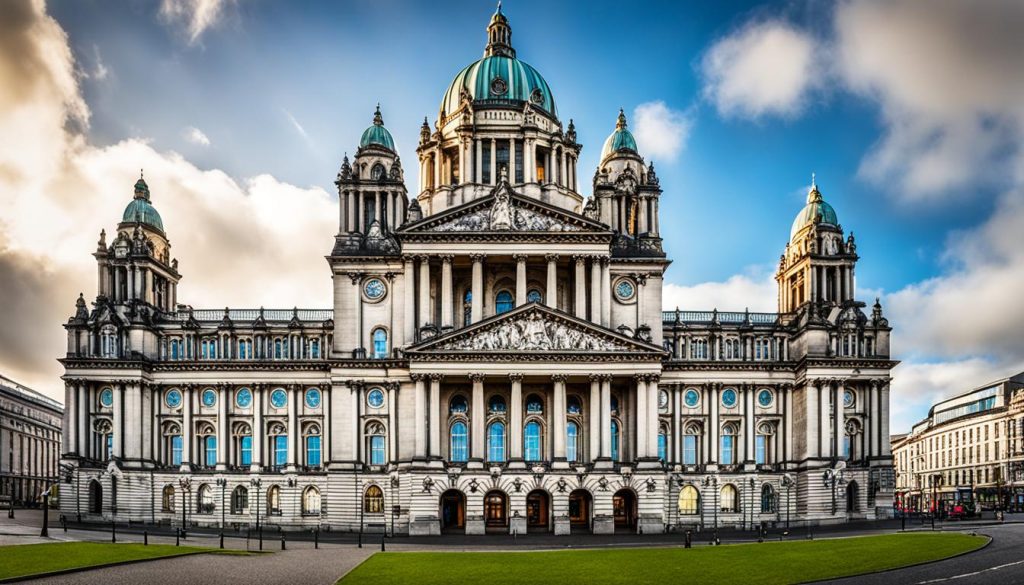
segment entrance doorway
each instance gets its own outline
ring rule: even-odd
[[[546,491],[540,490],[534,490],[528,494],[526,502],[527,528],[528,532],[545,532],[550,530],[549,517],[550,503],[550,499]]]
[[[846,492],[846,511],[849,513],[859,512],[859,489],[856,481],[852,481],[847,485]]]
[[[465,496],[459,490],[448,490],[441,495],[441,530],[447,532],[461,532],[465,530]]]
[[[103,505],[103,495],[102,488],[99,482],[95,480],[92,480],[89,485],[89,512],[93,514],[101,514]]]
[[[615,493],[613,497],[613,510],[615,530],[625,532],[631,532],[635,531],[636,526],[637,504],[635,494],[630,490],[624,489]]]
[[[592,507],[592,499],[591,495],[588,491],[581,489],[577,489],[570,493],[569,500],[569,509],[570,531],[574,533],[590,532],[591,528],[590,524]]]
[[[493,491],[487,493],[484,499],[484,506],[485,526],[488,531],[507,531],[508,525],[508,502],[507,497],[502,491]]]

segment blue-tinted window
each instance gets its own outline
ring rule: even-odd
[[[696,465],[697,453],[697,435],[683,435],[683,465]]]
[[[382,435],[373,435],[370,440],[370,465],[385,465],[385,437]]]
[[[205,452],[204,464],[211,467],[216,465],[217,461],[217,438],[214,436],[207,436],[204,440],[204,454]]]
[[[173,465],[180,466],[182,462],[182,438],[179,434],[171,437],[171,464]]]
[[[468,404],[465,397],[461,395],[455,395],[450,401],[450,414],[457,414],[466,413],[468,409]]]
[[[613,420],[611,423],[611,457],[613,461],[619,461],[619,428],[617,422]]]
[[[524,440],[524,456],[527,461],[541,461],[541,431],[539,423],[532,421],[525,425]]]
[[[514,306],[514,300],[512,294],[508,291],[502,291],[497,294],[495,303],[496,309],[496,313],[499,314],[510,311]]]
[[[566,456],[567,462],[574,462],[578,461],[579,441],[579,426],[574,422],[568,422],[567,427]]]
[[[373,334],[374,359],[384,359],[388,357],[388,347],[387,332],[383,329],[376,329]]]
[[[311,466],[319,466],[321,462],[321,442],[319,436],[308,436],[306,439],[306,465]]]
[[[735,437],[732,435],[723,435],[721,438],[721,449],[720,462],[724,465],[730,465],[734,463],[734,443]]]
[[[765,435],[757,435],[755,438],[755,464],[766,464],[766,448],[767,444]]]
[[[667,435],[663,432],[659,432],[658,437],[658,459],[663,462],[667,461]]]
[[[252,436],[242,436],[240,443],[241,459],[240,461],[241,465],[251,465],[252,461]]]
[[[487,442],[487,459],[491,462],[505,462],[505,425],[500,422],[494,422],[488,427]]]
[[[279,466],[285,465],[287,462],[287,442],[288,440],[287,435],[278,435],[273,438],[274,452],[274,465]]]
[[[450,461],[457,462],[464,462],[468,460],[468,438],[467,429],[465,423],[458,421],[451,426],[450,439]]]

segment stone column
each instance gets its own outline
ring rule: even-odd
[[[482,264],[485,256],[482,254],[472,254],[470,257],[472,262],[471,303],[471,318],[473,323],[479,322],[483,317],[482,313],[483,307],[483,277]]]
[[[421,328],[427,325],[431,322],[430,300],[430,260],[429,256],[420,256],[419,279],[419,327]]]
[[[474,166],[475,176],[475,183],[483,183],[482,174],[483,140],[475,140],[475,162]]]
[[[112,384],[113,397],[112,418],[113,445],[112,456],[119,459],[124,457],[124,384]]]
[[[673,415],[672,420],[672,463],[682,463],[682,435],[681,412],[682,404],[681,397],[682,393],[679,383],[673,385],[671,393],[671,406]]]
[[[549,183],[555,183],[557,177],[556,168],[556,154],[555,145],[552,143],[550,147],[549,154],[549,163],[547,167],[548,175],[546,178]]]
[[[592,323],[600,323],[602,314],[601,273],[600,259],[597,255],[591,258],[591,279],[590,288],[591,296],[590,319]]]
[[[521,306],[527,302],[527,280],[526,263],[528,256],[524,254],[515,254],[513,257],[516,263],[516,306]]]
[[[784,432],[783,436],[785,447],[784,459],[787,463],[793,460],[793,387],[788,384],[781,388],[785,398],[784,407]]]
[[[486,461],[485,442],[485,421],[486,413],[484,403],[484,374],[474,373],[469,375],[472,382],[471,411],[471,458],[481,461]]]
[[[585,265],[586,257],[582,255],[574,255],[573,258],[575,265],[575,305],[574,312],[575,316],[582,319],[586,319],[586,314],[587,310],[586,303],[585,274]]]
[[[755,405],[754,397],[755,393],[754,387],[750,385],[744,385],[743,389],[744,407],[744,461],[751,463],[755,461],[755,436],[756,432],[754,415]]]
[[[517,141],[513,138],[509,138],[509,170],[508,175],[510,184],[514,184],[516,181],[516,161],[517,161],[515,145]]]
[[[252,438],[252,459],[250,471],[255,472],[259,472],[263,461],[263,450],[265,439],[265,431],[263,423],[263,400],[264,386],[261,384],[257,384],[252,387],[253,397],[253,415]]]
[[[441,414],[440,393],[440,383],[442,378],[442,374],[430,374],[430,407],[429,411],[430,427],[430,456],[433,458],[441,458],[441,448],[440,443],[441,437],[440,418]]]
[[[362,401],[362,381],[349,381],[350,395],[350,406],[349,411],[350,423],[349,427],[352,458],[353,462],[362,462],[364,458],[362,453],[363,447],[360,419],[360,412]]]
[[[553,388],[553,460],[556,465],[560,463],[565,465],[566,457],[566,432],[567,427],[566,414],[566,397],[565,384],[567,377],[565,374],[552,374]]]
[[[374,194],[374,215],[373,220],[379,223],[378,224],[383,226],[384,222],[381,215],[381,208],[382,210],[381,201],[381,191],[377,190]]]
[[[708,435],[709,439],[708,459],[710,463],[717,464],[719,460],[719,437],[720,431],[719,408],[719,384],[712,384],[708,393],[710,416],[710,427]]]
[[[648,436],[648,455],[651,457],[657,457],[658,453],[658,436],[660,432],[659,403],[659,397],[660,389],[659,385],[660,377],[657,375],[651,375],[647,377],[648,389],[648,414],[649,420],[648,427],[649,431]],[[670,447],[666,444],[666,451]]]
[[[496,152],[496,140],[492,137],[490,147],[490,160],[491,164],[490,173],[490,184],[494,186],[497,182],[498,171],[497,167]]]
[[[404,296],[404,334],[405,336],[404,345],[409,345],[415,343],[416,339],[415,288],[415,264],[414,257],[410,256],[403,256],[404,266],[403,274]]]
[[[648,457],[648,435],[649,431],[648,400],[647,380],[645,375],[639,374],[634,376],[635,388],[635,400],[634,405],[636,440],[635,449],[636,459],[639,459]]]
[[[434,174],[433,187],[435,190],[441,186],[441,167],[443,163],[443,158],[441,149],[437,148],[434,153],[433,168],[433,176]]]
[[[362,274],[358,273],[348,273],[353,287],[353,309],[355,341],[355,345],[354,349],[357,351],[364,348],[363,339],[362,308],[362,297],[361,286]]]
[[[563,148],[560,160],[560,184],[567,187],[568,183],[566,161],[567,156]]]
[[[418,459],[422,459],[426,458],[427,452],[426,412],[427,408],[426,389],[426,384],[424,375],[420,374],[411,374],[411,377],[415,384],[414,424],[415,434],[414,457]]]
[[[194,430],[192,420],[193,393],[191,384],[186,384],[183,388],[182,425],[182,463],[181,470],[185,472],[189,471],[192,463],[193,448],[192,447]]]
[[[887,380],[880,388],[879,408],[880,414],[879,419],[880,425],[880,451],[879,455],[883,457],[891,457],[891,444],[889,439],[890,425],[889,417],[890,409],[889,404],[890,386]]]
[[[321,387],[322,402],[321,400],[323,414],[321,427],[322,431],[321,459],[322,465],[325,469],[332,460],[332,446],[331,401],[332,387],[329,383]],[[389,409],[393,404],[389,402]]]
[[[459,145],[459,178],[458,183],[463,184],[467,182],[468,172],[467,174],[466,139],[464,138],[460,138]]]
[[[819,455],[824,458],[828,458],[832,456],[831,447],[829,417],[830,419],[829,406],[829,396],[831,389],[831,382],[819,383],[819,421],[818,425],[819,435]]]
[[[63,418],[63,445],[62,452],[68,454],[76,454],[78,447],[78,433],[77,429],[78,421],[78,402],[76,380],[67,379],[65,382],[65,399],[66,403]]]
[[[880,453],[879,447],[880,423],[880,399],[879,384],[877,380],[872,380],[870,387],[870,408],[868,425],[870,441],[870,451],[868,455],[872,457],[877,457]]]
[[[229,404],[227,383],[223,383],[219,385],[218,392],[219,396],[218,401],[217,434],[217,455],[216,466],[217,470],[225,470],[229,462],[228,455],[228,448],[230,440],[230,435],[228,427],[228,408]]]
[[[600,421],[600,435],[601,439],[600,452],[600,457],[607,460],[611,458],[611,386],[612,376],[607,374],[601,374],[601,398]]]
[[[552,308],[558,308],[557,293],[557,263],[559,256],[556,254],[547,254],[545,257],[547,264],[545,300],[546,304]]]
[[[297,407],[298,393],[294,384],[290,384],[287,389],[288,401],[287,417],[288,425],[287,460],[288,471],[294,471],[297,463],[298,442],[301,440],[297,419]]]
[[[833,401],[833,453],[834,457],[839,458],[843,456],[843,441],[845,433],[844,408],[844,400],[845,386],[844,381],[839,380],[836,384]]]
[[[522,382],[523,376],[519,373],[511,373],[509,376],[511,383],[510,416],[510,423],[508,427],[509,433],[509,452],[511,461],[522,461],[522,456],[523,441],[522,437],[523,423]]]
[[[398,402],[397,404],[398,383],[390,382],[387,385],[388,413],[387,444],[388,448],[387,457],[387,462],[391,463],[397,460],[398,453],[397,448],[397,419],[398,415],[397,410]]]
[[[589,448],[587,460],[581,456],[579,460],[594,462],[600,457],[601,433],[600,421],[601,417],[600,380],[601,376],[598,374],[590,374],[590,398],[587,410],[589,422]]]
[[[600,260],[601,270],[601,282],[600,286],[601,290],[600,299],[601,297],[601,317],[600,322],[603,327],[611,327],[611,299],[610,262],[610,257],[604,256]]]
[[[442,255],[442,291],[441,298],[442,330],[445,331],[453,327],[453,295],[452,272],[452,267],[453,255]]]
[[[89,446],[91,433],[89,426],[89,412],[91,403],[88,398],[88,389],[84,381],[79,380],[77,387],[77,412],[78,418],[77,431],[78,435],[77,452],[81,457],[89,457],[91,453]]]

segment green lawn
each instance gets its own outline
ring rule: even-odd
[[[0,579],[5,579],[81,567],[92,567],[126,561],[162,558],[202,552],[221,552],[217,549],[196,547],[164,545],[116,544],[89,542],[63,542],[41,544],[0,546]]]
[[[528,583],[532,585],[582,583],[590,585],[608,584],[675,583],[681,579],[702,584],[739,583],[750,585],[795,583],[860,574],[943,558],[982,547],[988,539],[957,533],[933,533],[929,532],[808,541],[796,541],[693,548],[657,548],[493,553],[417,552],[376,554],[339,581],[341,585],[412,583],[423,585],[455,583],[486,583],[490,585]]]

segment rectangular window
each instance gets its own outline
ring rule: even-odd
[[[287,462],[287,435],[280,435],[275,437],[274,438],[274,464],[277,466],[284,466]]]
[[[764,435],[756,435],[755,440],[755,464],[762,465],[766,463],[766,458],[767,437]]]
[[[310,347],[311,359],[319,359],[320,355],[319,346],[319,340],[312,340]]]
[[[240,449],[241,457],[240,461],[241,465],[246,466],[251,465],[252,461],[252,436],[242,436],[240,443]]]
[[[371,437],[370,448],[370,465],[385,465],[385,437],[382,435],[375,435]]]
[[[577,461],[577,448],[578,436],[576,432],[571,432],[567,435],[566,454],[567,463],[568,462],[572,463]]]
[[[319,436],[308,436],[306,439],[306,465],[312,467],[319,466],[321,462],[321,444]]]
[[[697,435],[683,435],[683,464],[688,465],[696,465],[697,455]]]
[[[732,465],[734,461],[733,454],[734,437],[731,435],[723,435],[721,438],[721,463],[724,465]]]
[[[171,437],[171,465],[180,466],[182,462],[182,438],[179,434]]]
[[[658,457],[661,462],[667,461],[667,436],[663,433],[659,433],[658,438]]]
[[[498,140],[496,143],[496,163],[495,168],[497,173],[496,178],[500,180],[502,173],[502,169],[507,175],[509,172],[509,159],[510,153],[508,140]]]
[[[216,465],[217,451],[217,441],[216,437],[207,437],[205,440],[205,466],[212,467]]]
[[[515,158],[516,162],[515,169],[514,182],[519,183],[524,182],[524,158],[523,141],[515,141]]]
[[[488,184],[491,182],[491,170],[492,166],[490,145],[486,143],[485,144],[482,149],[482,179],[483,183]]]
[[[113,437],[112,433],[106,435],[106,451],[105,455],[104,460],[110,459],[112,457],[113,447]]]
[[[843,451],[842,456],[847,459],[849,459],[851,454],[851,436],[844,434],[843,439]],[[943,466],[945,463],[945,454],[943,454]]]

